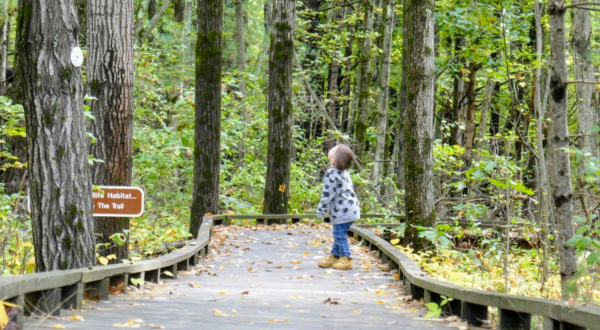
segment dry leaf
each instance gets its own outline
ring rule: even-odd
[[[148,325],[149,328],[154,329],[166,329],[166,327],[162,325],[157,325],[152,324]]]
[[[289,319],[269,319],[269,322],[278,323],[284,323],[289,322]]]
[[[383,304],[386,303],[382,300],[376,300],[377,304]]]
[[[301,261],[293,260],[294,261],[290,261],[290,263],[295,264],[301,264]]]
[[[173,273],[172,273],[169,271],[164,271],[162,274],[166,275],[170,277],[174,277]]]
[[[73,321],[84,321],[84,318],[83,317],[79,315],[74,315],[76,316],[72,316],[70,319]]]
[[[64,329],[66,328],[62,325],[58,324],[51,326],[51,329]]]
[[[221,271],[225,269],[225,267],[226,266],[222,265],[217,269]]]
[[[201,288],[202,286],[198,283],[187,282],[189,283],[187,284],[194,288]]]
[[[213,309],[215,317],[216,316],[225,317],[229,315],[226,314],[222,311],[217,309]]]

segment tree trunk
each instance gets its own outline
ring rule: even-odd
[[[268,98],[267,103],[269,123],[268,140],[267,171],[263,212],[267,214],[283,214],[288,212],[289,187],[292,153],[292,126],[293,122],[292,93],[292,80],[294,53],[293,40],[295,25],[296,2],[291,0],[273,0],[273,23],[271,35],[269,69]]]
[[[454,77],[453,88],[453,97],[451,118],[451,122],[454,126],[451,127],[450,145],[455,145],[464,146],[463,137],[465,118],[465,108],[464,103],[465,95],[465,82],[463,76],[463,71],[459,70]],[[459,68],[464,66],[463,58],[460,54],[466,42],[464,37],[458,37],[455,41],[454,51],[455,50],[454,56],[458,57]]]
[[[5,95],[7,90],[6,73],[8,66],[8,53],[9,31],[9,25],[10,19],[8,15],[8,11],[9,1],[3,1],[0,5],[0,95]]]
[[[575,247],[566,247],[565,242],[573,236],[574,232],[572,217],[573,210],[571,196],[572,191],[571,172],[569,154],[562,149],[569,149],[569,135],[567,117],[567,68],[565,58],[565,31],[564,18],[565,10],[554,3],[550,3],[548,11],[550,27],[551,68],[550,115],[551,121],[548,134],[551,167],[549,173],[549,180],[552,184],[552,198],[557,221],[557,228],[556,245],[559,250],[562,296],[566,299],[570,294],[567,289],[567,285],[574,275],[577,269],[575,251]]]
[[[239,90],[242,95],[242,100],[240,100],[241,112],[241,117],[243,124],[243,132],[242,137],[238,142],[238,163],[240,167],[244,167],[244,161],[246,152],[245,141],[247,129],[247,120],[248,122],[247,108],[245,102],[246,93],[245,74],[246,51],[245,30],[243,0],[235,0],[236,30],[237,65],[237,69],[239,74]]]
[[[131,186],[133,166],[132,142],[133,135],[133,0],[88,0],[88,53],[87,76],[88,93],[98,99],[90,103],[90,109],[96,119],[90,122],[89,129],[98,141],[91,144],[91,153],[95,158],[103,160],[105,163],[95,163],[92,169],[92,180],[95,185]],[[110,243],[112,234],[122,233],[129,230],[129,218],[95,218],[94,224],[98,243]],[[100,249],[99,253],[104,256],[113,254],[117,255],[116,263],[128,258],[128,239],[124,245]]]
[[[465,112],[465,126],[463,144],[465,151],[464,157],[465,161],[465,167],[468,168],[471,166],[472,158],[472,151],[474,143],[475,129],[475,113],[477,105],[475,95],[476,81],[477,65],[471,65],[469,69],[469,81],[465,81],[465,100],[464,104]]]
[[[81,71],[72,65],[70,59],[72,48],[78,46],[79,27],[73,0],[51,1],[21,0],[17,29],[19,53],[18,81],[22,82],[29,156],[31,215],[37,272],[86,267],[94,264],[95,257],[94,253],[95,243],[92,218],[92,189],[83,106],[83,91]]]
[[[594,67],[592,62],[592,58],[590,42],[591,27],[589,10],[573,8],[572,11],[573,16],[572,23],[572,39],[574,78],[575,81],[595,82]],[[578,111],[577,115],[579,140],[579,145],[580,149],[590,152],[596,156],[598,152],[598,134],[592,132],[592,126],[598,125],[598,117],[594,104],[598,104],[598,95],[594,92],[595,86],[591,84],[575,84],[577,99],[577,107]],[[587,0],[572,0],[573,5],[581,3],[588,2]]]
[[[354,131],[356,142],[355,152],[359,158],[364,157],[366,150],[367,133],[368,123],[368,113],[370,94],[371,70],[371,56],[372,40],[371,36],[373,31],[373,0],[364,0],[364,8],[365,12],[364,25],[364,38],[361,47],[361,53],[359,59],[360,64],[359,73],[358,97],[357,116]]]
[[[194,186],[192,200],[190,226],[190,233],[193,237],[197,236],[203,217],[207,213],[217,214],[219,210],[220,147],[221,123],[221,91],[222,41],[222,21],[223,3],[219,0],[197,0],[198,32],[196,46],[196,77],[195,100],[196,104],[195,115],[194,171]]]
[[[186,0],[175,0],[174,3],[174,21],[178,23],[181,23],[185,21],[186,15]]]
[[[488,78],[484,91],[482,102],[481,110],[479,131],[477,139],[478,141],[477,145],[481,146],[485,138],[485,133],[487,126],[487,121],[489,109],[491,105],[491,100],[495,85],[496,85],[495,81],[491,78]]]
[[[389,89],[389,82],[392,40],[392,33],[393,35],[395,13],[394,12],[395,2],[390,0],[384,0],[384,7],[385,13],[384,18],[383,50],[380,74],[379,114],[378,114],[377,137],[377,141],[375,155],[375,164],[373,174],[373,180],[376,185],[380,182],[383,165],[382,161],[385,159],[385,148],[387,137],[388,109]]]
[[[405,213],[407,217],[407,227],[405,239],[413,244],[416,250],[428,244],[420,238],[414,226],[430,227],[435,224],[434,204],[433,149],[434,80],[435,76],[434,57],[434,13],[435,7],[434,0],[404,0],[403,44],[402,68],[404,74],[406,92],[405,103],[406,118],[404,127],[405,133],[405,183],[406,187],[405,200]]]

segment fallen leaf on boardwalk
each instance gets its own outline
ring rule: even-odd
[[[310,252],[306,251],[308,252],[304,252],[303,255],[305,256],[309,256],[310,254]]]
[[[128,328],[140,328],[140,324],[138,323],[143,323],[143,320],[139,319],[128,319],[126,323],[122,324],[116,324],[112,325],[115,327]]]
[[[237,315],[239,313],[235,310],[232,310],[232,313]]]
[[[312,277],[308,275],[303,275],[301,276],[297,276],[296,279],[308,279]]]
[[[124,282],[120,282],[115,286],[110,286],[109,289],[110,294],[117,295],[122,293],[124,288]]]
[[[276,268],[281,269],[283,269],[283,265],[279,264],[278,264]]]
[[[244,295],[248,295],[249,293],[249,291],[244,291],[240,294]]]
[[[324,300],[323,303],[327,303],[331,301],[331,298],[328,298]]]
[[[284,323],[289,322],[289,319],[269,319],[269,322],[278,323]]]
[[[329,269],[327,270],[326,271],[327,274],[332,274],[333,272],[334,271]]]
[[[201,288],[202,286],[198,283],[196,283],[188,282],[188,285],[194,288]]]
[[[352,310],[351,313],[354,314],[359,314],[362,312],[358,310]]]
[[[217,309],[213,309],[215,317],[216,316],[225,317],[229,315],[226,314],[222,311]]]
[[[293,298],[303,298],[301,296],[297,295],[291,295],[288,297]]]
[[[148,325],[149,328],[154,329],[166,329],[166,327],[162,325],[157,325],[152,324]]]
[[[290,263],[295,264],[301,264],[301,261],[293,260],[294,261],[290,261]]]
[[[165,271],[161,274],[163,274],[170,277],[174,277],[173,273],[172,273],[168,271]]]
[[[397,325],[398,323],[398,321],[391,321],[393,322],[389,322],[386,324],[391,325]]]
[[[225,267],[226,266],[222,265],[217,269],[221,271],[225,269]]]
[[[224,291],[219,291],[218,293],[222,295],[226,295],[228,293]]]
[[[51,329],[64,329],[66,328],[62,325],[59,324],[52,326]]]
[[[454,327],[459,329],[462,330],[467,330],[469,327],[467,323],[468,322],[450,322],[452,323],[448,323],[446,326],[450,327]]]
[[[70,319],[73,321],[84,321],[84,318],[83,317],[79,315],[74,315],[76,316],[72,316]]]
[[[378,290],[374,293],[377,295],[385,295],[389,294],[389,293],[379,290]]]

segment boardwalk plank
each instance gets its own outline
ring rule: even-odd
[[[129,321],[147,329],[157,325],[168,329],[397,329],[404,326],[413,329],[457,329],[445,327],[448,322],[422,320],[425,311],[421,305],[403,301],[403,290],[393,274],[382,270],[377,260],[363,248],[353,243],[354,270],[342,271],[318,268],[317,264],[330,247],[330,233],[327,229],[299,227],[282,230],[230,230],[214,236],[217,240],[224,235],[228,236],[222,243],[212,247],[211,256],[189,271],[178,273],[178,279],[155,285],[146,285],[144,290],[123,295],[110,296],[110,302],[86,302],[85,310],[63,312],[60,319],[27,320],[25,329],[50,329],[55,325],[62,325],[67,329],[113,329],[115,324],[127,324],[129,319],[142,322]],[[84,321],[72,321],[71,316],[83,316]]]

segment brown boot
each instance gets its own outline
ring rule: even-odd
[[[352,261],[347,257],[341,257],[337,262],[332,265],[333,268],[339,270],[348,270],[352,269]]]
[[[333,255],[329,255],[329,256],[318,263],[318,266],[324,268],[328,268],[333,267],[331,266],[337,262],[338,262],[339,258],[338,258]]]

